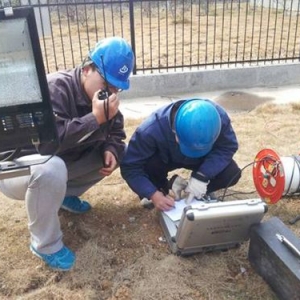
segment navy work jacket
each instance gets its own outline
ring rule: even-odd
[[[144,166],[151,157],[158,154],[163,162],[167,164],[169,163],[182,165],[192,169],[197,170],[202,173],[209,179],[211,179],[218,174],[228,166],[238,148],[238,143],[228,115],[222,107],[211,101],[203,98],[201,101],[209,101],[215,106],[219,113],[221,118],[221,129],[219,137],[214,144],[212,149],[206,156],[198,158],[190,158],[183,155],[175,138],[175,134],[172,130],[171,125],[171,112],[172,108],[176,102],[162,107],[150,115],[136,130],[132,136],[129,143],[124,157],[121,163],[121,175],[133,191],[138,194],[140,198],[149,198],[158,190],[149,179],[144,170]],[[188,100],[178,100],[183,102]]]

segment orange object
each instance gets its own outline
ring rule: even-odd
[[[268,204],[274,204],[278,202],[281,198],[284,193],[285,189],[285,182],[286,184],[284,169],[283,164],[280,158],[274,150],[268,149],[263,149],[257,154],[255,158],[255,162],[253,166],[253,178],[256,189],[261,198]]]

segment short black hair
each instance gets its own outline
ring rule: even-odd
[[[94,63],[89,56],[86,56],[81,65],[81,68],[83,68],[87,66],[91,66],[93,70],[96,70],[96,67]]]

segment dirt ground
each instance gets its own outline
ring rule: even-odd
[[[54,272],[29,252],[29,233],[27,227],[27,217],[23,201],[13,201],[1,195],[0,200],[1,209],[0,214],[0,299],[66,299],[145,300],[153,299],[170,300],[207,300],[211,299],[256,300],[260,299],[267,300],[276,299],[275,295],[264,281],[252,268],[247,258],[249,241],[238,248],[219,253],[196,254],[189,257],[181,257],[172,254],[163,239],[163,233],[159,223],[157,211],[144,209],[139,204],[138,197],[124,184],[118,169],[114,174],[92,188],[82,197],[91,203],[93,210],[85,215],[76,215],[60,210],[60,217],[65,244],[76,252],[77,258],[75,267],[70,272]],[[230,113],[241,147],[235,157],[241,168],[252,162],[257,152],[264,148],[274,149],[279,155],[287,155],[298,154],[300,147],[300,128],[293,123],[300,117],[300,108],[299,104],[274,105],[267,102],[259,105],[254,109]],[[300,213],[299,197],[295,195],[281,199],[277,204],[269,206],[269,210],[263,221],[276,215],[296,234],[300,235],[300,222],[290,226],[288,221]],[[244,169],[240,182],[231,190],[227,190],[225,200],[234,199],[238,200],[258,197],[253,184],[252,173],[252,165]],[[126,120],[128,138],[141,120]],[[186,172],[179,170],[180,175],[189,176]],[[223,106],[227,103],[223,98]]]
[[[171,254],[167,244],[162,239],[163,233],[159,223],[157,211],[144,209],[140,206],[138,197],[127,187],[118,170],[112,175],[90,189],[82,198],[90,202],[93,207],[92,211],[84,215],[76,215],[63,211],[59,212],[64,239],[64,243],[76,253],[77,259],[75,267],[70,272],[53,272],[29,251],[29,236],[25,206],[23,201],[13,201],[0,194],[0,299],[67,300],[79,299],[120,300],[267,300],[277,299],[269,287],[254,271],[247,258],[249,241],[243,244],[240,248],[220,253],[196,254],[189,257],[182,257]],[[240,148],[234,159],[243,167],[253,162],[256,154],[262,149],[271,148],[281,155],[290,155],[299,153],[300,145],[300,127],[295,124],[300,116],[300,105],[274,105],[255,100],[250,94],[247,103],[253,104],[235,112],[236,101],[240,100],[241,95],[236,93],[236,100],[225,97],[218,99],[219,103],[230,110],[233,125],[238,137]],[[65,56],[69,65],[80,63],[82,57],[77,49],[70,49],[70,36],[75,44],[77,35],[72,35],[66,23],[62,28],[54,29],[54,41],[49,36],[42,45],[47,61],[46,68],[51,71],[63,68]],[[264,221],[273,216],[277,216],[298,235],[300,234],[300,221],[291,227],[287,222],[300,213],[299,196],[285,197],[275,205],[270,206]],[[243,170],[241,181],[233,188],[227,191],[225,200],[238,200],[258,197],[252,180],[252,165]],[[154,41],[151,47],[145,47],[146,56],[145,65],[149,63],[147,57],[153,55],[153,61],[173,62],[175,53],[162,51],[161,55],[154,50],[154,44],[161,45],[160,41]],[[127,119],[125,127],[129,138],[142,119]],[[230,55],[222,50],[223,40],[231,33],[224,31],[224,38],[217,38],[216,51],[225,57]],[[138,39],[149,45],[150,33],[159,30],[154,23],[147,34],[140,34]],[[250,44],[251,31],[237,42],[243,51],[242,45]],[[55,62],[52,44],[57,46],[55,52],[58,56],[61,50],[64,55]],[[173,30],[170,25],[170,32],[162,34],[161,40],[167,40],[165,36],[172,38]],[[208,19],[211,25],[216,21],[215,14],[211,14]],[[90,41],[83,40],[85,54]],[[225,27],[231,22],[229,14],[225,19]],[[96,38],[91,36],[93,30],[89,26],[90,36],[94,44]],[[189,173],[179,170],[180,175],[188,177]],[[260,36],[253,42],[253,47],[259,44]],[[213,42],[208,49],[208,54],[213,53]],[[137,53],[137,61],[141,63],[142,56]],[[249,24],[244,19],[241,23],[241,33],[243,24]],[[122,27],[115,26],[117,35]],[[205,32],[201,32],[201,39],[205,39]],[[139,19],[135,28],[141,28]],[[198,24],[192,32],[198,33]],[[232,22],[237,20],[238,13],[234,12],[235,18]],[[77,25],[72,23],[72,32]],[[253,16],[249,14],[248,18],[251,22]],[[261,18],[257,13],[255,21]],[[209,26],[201,26],[202,31]],[[202,40],[203,48],[207,44]],[[142,46],[136,48],[141,52]],[[185,46],[191,48],[188,42]],[[186,57],[191,57],[187,51]],[[143,18],[145,23],[150,21]],[[169,44],[170,49],[175,45]],[[106,23],[107,28],[111,27]]]

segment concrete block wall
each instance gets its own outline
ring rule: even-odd
[[[300,84],[300,63],[296,62],[291,64],[271,65],[227,68],[217,69],[208,69],[196,71],[179,72],[175,73],[151,74],[135,75],[131,77],[131,86],[129,90],[122,93],[122,98],[126,99],[144,97],[165,96],[188,93],[201,92],[207,92],[223,90],[242,89],[258,87],[276,87],[289,85]]]

